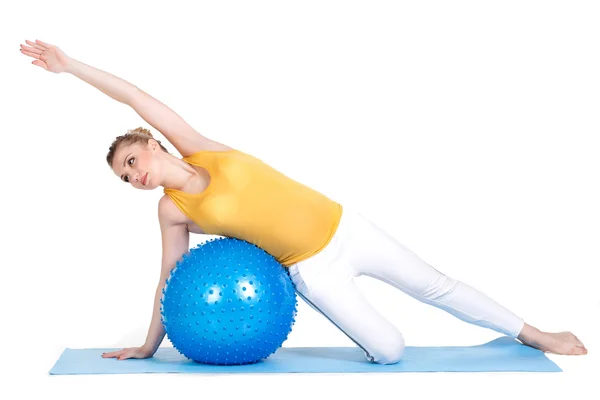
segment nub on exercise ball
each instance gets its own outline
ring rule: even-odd
[[[287,338],[295,321],[297,301],[293,284],[285,268],[271,255],[262,249],[246,241],[228,237],[210,240],[192,249],[179,260],[171,271],[161,296],[161,319],[171,343],[183,356],[200,363],[226,365],[249,364],[266,358],[277,350]]]

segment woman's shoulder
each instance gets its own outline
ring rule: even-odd
[[[162,225],[164,223],[170,225],[178,223],[184,222],[181,216],[181,212],[176,205],[166,193],[158,200],[158,213],[159,219]]]
[[[205,232],[193,221],[177,206],[167,194],[164,194],[160,199],[158,203],[158,211],[161,230],[174,225],[185,225],[189,232],[201,234]]]
[[[195,157],[202,154],[211,153],[219,153],[224,152],[235,151],[235,149],[227,145],[217,142],[211,141],[210,143],[199,146],[195,148],[187,154],[182,153],[183,159],[187,159]]]

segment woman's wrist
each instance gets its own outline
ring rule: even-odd
[[[153,354],[157,351],[157,347],[152,345],[152,344],[145,343],[140,347],[142,348]]]
[[[79,61],[76,60],[72,58],[69,58],[67,61],[67,66],[66,64],[64,72],[69,73],[75,75],[75,68],[76,68]]]
[[[517,338],[523,342],[528,344],[532,343],[536,343],[540,338],[542,334],[540,330],[526,323],[525,323],[522,330]]]

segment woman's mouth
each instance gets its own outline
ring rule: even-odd
[[[142,184],[145,185],[146,185],[148,173],[146,173],[142,179]]]

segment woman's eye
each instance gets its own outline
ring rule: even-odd
[[[131,166],[132,165],[132,161],[136,158],[134,157],[133,157],[128,160],[128,164]],[[124,180],[125,182],[129,182],[128,176],[125,176]]]

